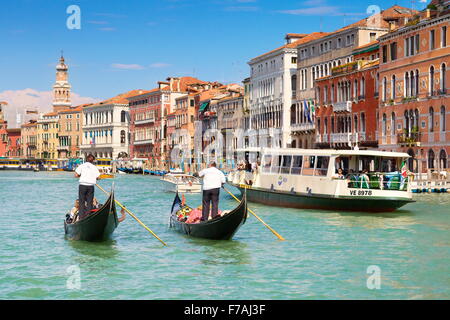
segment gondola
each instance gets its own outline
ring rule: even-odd
[[[231,240],[234,235],[245,222],[247,217],[247,202],[246,193],[243,194],[243,197],[238,207],[221,217],[205,222],[194,224],[189,224],[179,221],[177,217],[177,212],[182,209],[181,204],[182,202],[177,192],[172,207],[170,219],[170,228],[174,228],[179,232],[193,237],[214,240]]]
[[[103,206],[100,207],[97,212],[92,213],[87,217],[80,221],[76,221],[75,223],[68,223],[64,220],[64,225],[66,237],[71,240],[94,241],[101,241],[109,239],[112,234],[118,225],[119,224],[115,204],[114,195],[114,191],[112,191],[108,199]]]

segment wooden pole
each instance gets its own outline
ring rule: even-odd
[[[250,213],[258,220],[275,235],[279,240],[284,241],[286,240],[272,228],[267,224],[258,216],[249,208],[247,208]],[[224,187],[224,190],[233,197],[236,201],[240,202],[240,200],[234,196],[231,192]]]
[[[150,229],[141,221],[129,210],[124,206],[117,200],[114,201],[122,208],[131,216],[140,224],[150,233],[164,245],[167,246],[167,244],[162,240]],[[108,194],[108,192],[102,188],[102,187],[97,184],[96,185],[97,187],[106,194]]]

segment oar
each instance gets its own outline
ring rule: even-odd
[[[274,234],[279,240],[284,241],[286,240],[272,228],[267,224],[250,209],[248,208],[246,209],[257,219]],[[224,187],[224,190],[233,197],[236,201],[240,202],[240,200],[234,196],[231,192]]]
[[[157,239],[163,244],[166,246],[168,245],[162,240],[150,229],[141,221],[130,211],[117,200],[114,201],[122,208],[131,216],[140,224]],[[107,194],[109,193],[101,187],[97,184],[95,185],[102,191]]]

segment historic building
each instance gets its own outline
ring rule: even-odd
[[[7,129],[7,121],[5,120],[4,113],[4,107],[8,106],[7,102],[4,102],[0,101],[0,157],[4,157],[6,153],[8,140]]]
[[[404,20],[415,15],[416,11],[398,6],[394,6],[379,13],[333,32],[316,36],[314,40],[301,42],[296,47],[298,51],[297,76],[296,74],[297,87],[294,111],[298,114],[297,121],[293,127],[292,133],[296,142],[292,144],[293,147],[306,148],[311,148],[314,144],[315,136],[315,128],[313,118],[313,109],[317,99],[315,87],[315,80],[327,76],[331,76],[333,68],[353,62],[353,51],[357,48],[373,42],[393,28],[404,23]]]
[[[412,157],[409,166],[413,172],[424,172],[449,168],[450,137],[449,124],[450,120],[449,93],[448,85],[450,81],[448,69],[450,58],[449,33],[448,28],[450,20],[449,4],[441,1],[432,1],[430,6],[433,10],[428,9],[409,20],[406,26],[380,37],[380,46],[381,62],[379,71],[380,79],[380,102],[378,122],[379,142],[381,150],[408,152]]]
[[[80,147],[82,140],[82,111],[83,107],[90,105],[81,105],[76,107],[65,109],[59,111],[58,136],[59,141],[58,150],[58,159],[63,159],[78,158],[81,156],[80,151]]]
[[[56,112],[61,110],[66,109],[71,106],[71,96],[70,98],[71,90],[71,86],[68,81],[68,67],[65,63],[65,59],[62,55],[56,68],[56,81],[53,87],[53,110]]]
[[[302,34],[288,34],[286,37],[286,44],[252,59],[248,63],[251,70],[250,80],[248,84],[250,89],[249,100],[250,98],[250,128],[258,131],[259,138],[258,143],[259,145],[287,147],[291,143],[290,112],[290,108],[295,91],[292,80],[296,78],[297,60],[297,52],[296,48],[298,40],[309,36]],[[278,133],[278,137],[273,135]]]
[[[97,158],[107,158],[112,159],[125,158],[129,158],[129,145],[130,141],[129,134],[129,103],[127,98],[140,94],[143,90],[132,90],[101,102],[82,107],[82,130],[83,134],[80,149],[81,157],[86,158],[88,154],[92,154]]]
[[[24,158],[31,159],[36,158],[37,146],[37,120],[30,120],[29,122],[21,126],[21,140],[22,154]]]
[[[317,104],[315,114],[315,126],[316,132],[315,147],[320,148],[346,149],[357,147],[374,148],[378,147],[377,130],[378,90],[377,77],[379,62],[378,54],[380,45],[376,41],[367,45],[355,49],[353,53],[352,62],[332,68],[331,75],[316,79],[316,88]],[[292,121],[296,121],[297,114],[293,108]]]
[[[21,157],[22,155],[21,142],[21,129],[19,128],[8,128],[7,131],[8,139],[6,152],[6,156],[9,157]]]
[[[36,136],[37,149],[36,147],[36,158],[45,159],[57,159],[58,153],[57,149],[59,141],[58,138],[58,119],[59,117],[57,112],[53,112],[45,114],[41,114],[37,121]]]

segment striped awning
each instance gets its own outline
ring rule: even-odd
[[[205,111],[205,109],[209,106],[209,102],[204,102],[206,103],[203,103],[200,107],[199,111],[201,112]]]

